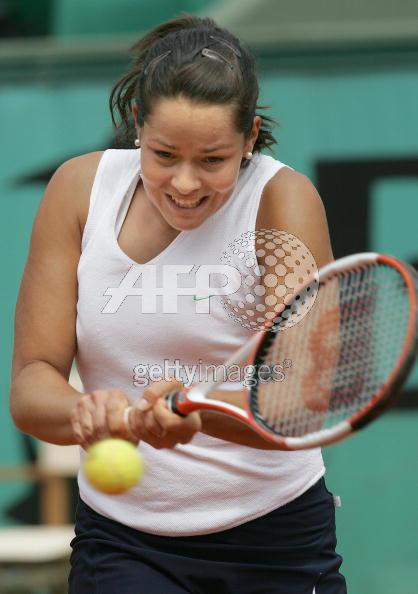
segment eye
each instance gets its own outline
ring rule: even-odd
[[[164,151],[155,150],[154,153],[159,157],[165,159],[169,159],[173,158],[173,155],[171,153]]]
[[[220,163],[224,161],[224,158],[222,157],[207,157],[205,160],[205,162],[209,164],[213,164]]]

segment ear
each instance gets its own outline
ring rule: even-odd
[[[139,133],[139,129],[138,118],[139,112],[138,107],[135,101],[132,104],[132,112],[134,120],[135,128],[136,128],[138,133]]]
[[[260,116],[255,116],[253,120],[253,123],[249,138],[246,141],[245,146],[245,150],[248,151],[252,151],[254,145],[258,137],[259,132],[261,124],[262,121]]]

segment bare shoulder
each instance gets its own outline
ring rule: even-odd
[[[333,259],[325,210],[321,197],[313,184],[308,177],[285,166],[278,171],[266,185],[264,189],[257,217],[257,228],[274,228],[286,231],[296,236],[308,246],[320,267]]]
[[[288,167],[282,167],[265,186],[262,199],[261,208],[277,207],[280,205],[290,206],[291,204],[299,206],[323,208],[322,201],[314,185],[307,176]]]
[[[54,201],[55,208],[59,209],[63,213],[71,216],[76,216],[79,222],[80,230],[82,232],[86,221],[89,207],[90,196],[95,176],[103,151],[99,151],[77,156],[65,162],[56,170],[49,183],[45,194],[44,201],[49,202]]]
[[[78,296],[77,271],[81,248],[81,225],[84,214],[88,209],[90,192],[101,153],[92,153],[69,160],[59,167],[51,178],[37,213],[33,226],[29,251],[16,306],[15,331],[15,345],[13,363],[13,376],[29,362],[34,361],[48,362],[67,377],[76,348],[76,305]]]

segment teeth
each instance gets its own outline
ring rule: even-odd
[[[203,198],[193,202],[188,201],[184,202],[170,195],[169,196],[174,203],[182,208],[194,208],[199,205]]]

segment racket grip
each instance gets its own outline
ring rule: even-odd
[[[182,392],[176,391],[175,390],[171,392],[165,397],[169,410],[182,417],[188,416],[181,412],[177,406],[177,403],[180,397],[181,393]]]

